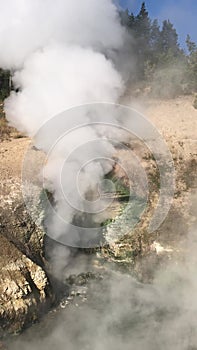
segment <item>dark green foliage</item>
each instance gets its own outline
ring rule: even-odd
[[[7,96],[8,98],[8,96],[10,92],[10,73],[11,72],[0,69],[0,101],[3,101]]]
[[[135,40],[135,45],[134,43],[135,48],[134,50],[136,55],[136,59],[138,64],[138,73],[137,80],[139,80],[144,79],[145,69],[144,71],[145,61],[150,57],[151,51],[150,43],[151,39],[151,21],[149,17],[148,11],[146,9],[145,4],[143,1],[140,11],[136,17],[135,17],[132,12],[129,17],[129,27],[133,36]]]
[[[157,19],[155,19],[152,23],[150,31],[150,49],[152,54],[151,57],[154,61],[157,52],[161,50],[161,34],[159,24]]]
[[[131,54],[131,59],[136,63],[135,72],[130,79],[130,83],[134,86],[148,86],[154,96],[163,97],[174,97],[177,95],[184,93],[189,93],[197,90],[197,48],[196,44],[192,42],[188,35],[186,42],[188,47],[189,55],[186,54],[180,47],[178,41],[178,35],[172,23],[168,20],[164,20],[161,29],[157,19],[151,20],[148,12],[146,8],[145,2],[143,2],[139,13],[135,15],[127,10],[124,14],[124,24],[128,32],[133,39],[127,42],[128,46],[132,45]]]
[[[190,37],[188,34],[186,41],[187,47],[189,52],[187,64],[188,79],[189,81],[191,90],[195,91],[196,93],[197,89],[197,45],[193,42],[192,42]]]
[[[180,49],[178,43],[178,36],[176,31],[174,28],[172,23],[168,20],[164,20],[163,23],[161,34],[161,51],[166,54],[168,54],[169,51],[175,56],[179,54],[180,53]]]
[[[197,46],[193,41],[192,43],[190,35],[187,35],[186,42],[188,50],[190,55],[196,52],[197,48]]]

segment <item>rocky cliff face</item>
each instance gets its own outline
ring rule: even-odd
[[[45,308],[47,308],[50,297],[49,283],[46,275],[43,269],[23,254],[7,239],[1,234],[0,237],[0,303],[0,337],[7,331],[12,332],[18,332],[26,325],[36,320]]]
[[[21,330],[30,323],[36,321],[43,312],[50,306],[53,301],[53,296],[49,280],[45,271],[45,261],[43,255],[43,245],[44,235],[42,231],[36,227],[29,216],[23,203],[20,182],[20,172],[23,156],[28,143],[27,139],[24,138],[20,139],[13,139],[9,141],[5,141],[0,144],[0,164],[1,170],[0,181],[1,185],[0,198],[0,336],[4,335],[8,332],[17,332]]]

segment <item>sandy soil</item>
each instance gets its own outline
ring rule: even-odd
[[[190,96],[184,96],[173,100],[159,101],[160,100],[151,101],[147,103],[147,114],[150,119],[166,138],[168,140],[169,137],[174,137],[178,141],[182,140],[186,142],[190,140],[196,143],[197,141],[197,110],[192,106],[194,97]]]
[[[21,173],[22,161],[26,150],[30,142],[31,141],[27,138],[20,138],[16,139],[13,139],[9,141],[4,141],[0,143],[0,167],[1,171],[0,176],[0,180],[2,183],[2,181],[10,179],[14,177],[15,178],[20,179]]]
[[[171,100],[162,101],[158,100],[148,100],[142,103],[141,107],[137,102],[137,108],[145,114],[154,124],[161,133],[167,142],[173,142],[179,150],[178,144],[183,141],[184,147],[184,156],[191,157],[192,153],[195,157],[197,154],[197,112],[192,105],[193,101],[193,96],[186,96]],[[22,160],[30,142],[29,138],[19,138],[17,139],[13,139],[9,141],[4,141],[0,143],[0,181],[13,178],[14,177],[20,179]]]

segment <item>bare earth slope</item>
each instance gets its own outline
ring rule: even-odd
[[[133,107],[140,112],[153,123],[166,142],[173,157],[176,175],[175,194],[171,208],[166,218],[158,230],[152,234],[147,232],[148,223],[157,203],[159,190],[158,178],[155,162],[149,154],[145,155],[140,150],[137,154],[141,160],[146,172],[150,177],[149,190],[152,195],[150,202],[150,210],[146,212],[140,226],[126,238],[111,245],[109,252],[104,250],[104,256],[110,255],[110,260],[126,263],[134,269],[141,280],[147,280],[151,264],[150,276],[163,260],[171,258],[172,254],[176,255],[180,253],[193,223],[195,220],[195,212],[192,208],[192,199],[196,193],[197,185],[197,112],[192,105],[194,97],[190,96],[184,96],[171,100],[153,100],[147,99],[140,102],[126,99],[125,104]],[[129,164],[131,156],[128,151],[123,150],[119,152],[120,158]],[[130,253],[131,259],[125,252],[127,249]]]

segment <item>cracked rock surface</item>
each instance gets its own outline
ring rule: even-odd
[[[10,333],[18,332],[28,325],[37,320],[50,305],[53,299],[50,284],[47,276],[45,272],[45,262],[43,256],[44,234],[35,224],[30,218],[24,205],[21,190],[21,166],[24,154],[30,140],[26,138],[15,139],[7,140],[0,143],[0,165],[1,169],[0,178],[0,337]]]

